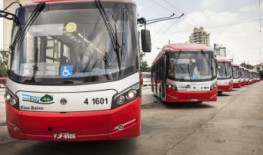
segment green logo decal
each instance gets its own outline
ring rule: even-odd
[[[186,85],[186,88],[191,88],[191,86],[190,85]]]
[[[38,104],[52,104],[54,103],[53,98],[53,96],[46,94],[43,96],[42,97],[29,95],[25,94],[22,94],[22,100],[25,101],[26,101]]]
[[[53,100],[53,96],[47,94],[45,95],[44,96],[40,98],[40,102],[41,101],[45,103],[52,102]]]

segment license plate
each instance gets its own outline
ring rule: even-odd
[[[195,102],[199,100],[197,99],[190,99],[191,102]]]
[[[53,136],[54,139],[76,139],[76,134],[71,132],[57,132],[59,133],[54,133]]]

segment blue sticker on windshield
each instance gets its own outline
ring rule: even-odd
[[[61,66],[60,69],[60,77],[65,78],[67,78],[72,77],[73,73],[73,66],[71,65],[67,65],[65,66]]]
[[[193,75],[192,78],[192,80],[197,80],[197,76],[195,75]]]

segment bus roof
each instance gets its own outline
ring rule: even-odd
[[[157,56],[154,60],[152,64],[153,65],[160,57],[166,53],[171,52],[181,52],[179,51],[183,52],[186,51],[184,52],[191,51],[205,51],[203,52],[213,51],[213,49],[212,48],[207,46],[203,44],[191,43],[176,43],[172,44],[168,44],[163,47]]]
[[[232,63],[232,66],[236,66],[240,68],[241,66],[236,63]]]
[[[217,62],[232,62],[230,60],[224,57],[218,57],[216,58]]]
[[[141,74],[152,74],[149,72],[141,72]]]
[[[177,52],[182,51],[213,51],[213,49],[203,44],[191,43],[177,43],[173,44],[170,44],[166,45],[163,47],[164,51],[179,51]]]
[[[42,2],[51,3],[65,3],[80,2],[94,2],[94,0],[34,0],[33,2],[29,3],[26,4],[28,5],[32,5],[37,4]],[[133,0],[101,0],[101,2],[113,2],[128,3],[135,4],[135,1]]]

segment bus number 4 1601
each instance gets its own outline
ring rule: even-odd
[[[108,98],[92,98],[92,100],[91,100],[94,106],[95,105],[104,104],[108,104]],[[84,102],[85,104],[89,104],[89,100],[87,97]]]

